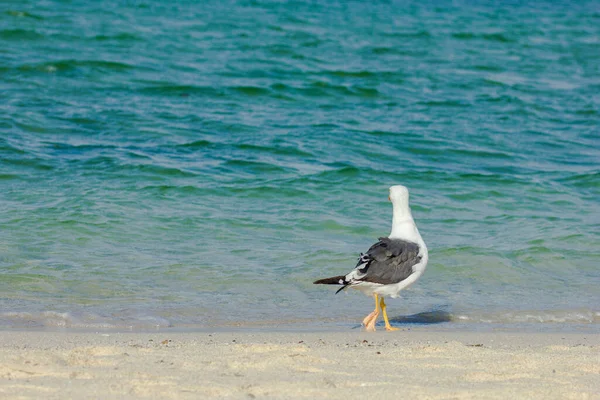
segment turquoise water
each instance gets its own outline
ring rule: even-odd
[[[0,327],[132,328],[177,327],[185,328],[294,326],[309,329],[352,329],[372,308],[372,300],[358,293],[333,295],[334,288],[311,285],[314,279],[346,272],[378,236],[388,235],[392,216],[386,188],[396,183],[409,186],[414,217],[431,252],[426,274],[399,299],[387,303],[397,326],[430,323],[440,326],[506,327],[527,325],[600,331],[600,2],[508,4],[481,1],[449,2],[217,1],[168,3],[157,1],[0,1]]]

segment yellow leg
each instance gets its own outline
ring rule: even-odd
[[[379,299],[377,294],[374,294],[375,304],[375,310],[366,317],[364,318],[363,323],[367,331],[375,331],[375,323],[379,315]]]
[[[386,330],[391,331],[395,331],[400,329],[391,326],[389,322],[386,310],[386,305],[383,297],[381,297],[380,302],[380,307],[383,313],[383,314],[385,325]]]

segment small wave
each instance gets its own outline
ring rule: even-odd
[[[433,36],[432,35],[429,31],[425,30],[418,30],[420,31],[402,32],[392,32],[384,33],[383,35],[388,37],[397,38],[407,39],[408,38],[430,38]]]
[[[534,323],[551,324],[555,323],[580,324],[600,324],[600,311],[588,310],[583,309],[581,310],[551,310],[547,311],[533,310],[511,311],[491,313],[462,313],[454,315],[452,319],[456,321],[475,323],[511,324],[520,323]]]
[[[246,94],[255,96],[260,95],[270,95],[274,97],[286,100],[296,100],[292,95],[297,95],[309,97],[318,97],[337,96],[367,98],[373,98],[381,95],[377,89],[371,87],[358,85],[337,85],[323,81],[316,81],[307,86],[297,87],[280,83],[276,83],[271,85],[269,90],[260,91],[245,93]],[[323,76],[332,74],[336,73],[324,73],[319,75]]]
[[[354,97],[366,98],[368,97],[372,98],[377,97],[381,94],[379,92],[376,88],[365,87],[357,85],[348,86],[342,85],[337,85],[322,81],[312,82],[308,87],[297,88],[295,91],[303,95],[311,97],[333,96]]]
[[[336,123],[326,122],[327,123],[320,122],[322,123],[317,123],[310,126],[317,128],[321,128],[334,129],[341,128],[341,125],[335,124]]]
[[[8,180],[17,179],[21,178],[21,176],[16,174],[14,174],[0,173],[0,181],[4,180]]]
[[[600,114],[600,113],[598,110],[591,108],[585,108],[583,109],[582,109],[575,111],[575,114],[584,116],[589,117],[599,116]]]
[[[463,40],[476,40],[478,39],[490,41],[504,43],[512,43],[517,41],[501,33],[483,34],[479,34],[468,32],[459,32],[457,33],[453,33],[452,36],[453,38]]]
[[[137,68],[136,67],[126,63],[100,60],[60,60],[35,64],[24,64],[17,67],[17,70],[24,72],[32,71],[52,73],[58,73],[74,71],[80,69],[92,69],[116,71],[126,71]]]
[[[278,44],[276,45],[272,45],[267,47],[266,50],[271,54],[278,56],[282,55],[283,56],[302,56],[296,52],[293,47],[288,45],[282,44]],[[257,48],[259,48],[262,46],[253,46],[249,49],[253,50]]]
[[[226,95],[220,90],[213,87],[207,86],[181,85],[165,83],[161,84],[156,84],[138,89],[138,93],[153,95],[159,94],[160,95],[171,95],[183,97],[194,95],[199,95],[211,97],[222,97]]]
[[[138,171],[146,174],[150,174],[155,176],[170,177],[195,177],[196,174],[177,168],[173,167],[168,167],[152,164],[140,164],[136,165],[128,165],[124,167],[134,171]]]
[[[600,188],[600,171],[593,172],[581,174],[577,174],[564,178],[557,180],[560,182],[565,184],[572,185],[579,188],[593,188],[597,189]]]
[[[6,312],[0,313],[0,327],[5,328],[45,328],[92,329],[120,329],[137,330],[163,328],[172,326],[170,322],[164,318],[152,316],[135,316],[119,318],[109,317],[88,313],[79,315],[67,312],[51,311],[41,311],[39,312]]]
[[[353,166],[342,166],[335,169],[321,172],[319,175],[320,178],[324,178],[333,182],[341,180],[345,180],[357,177],[366,170],[355,167]]]
[[[498,72],[500,73],[492,74],[488,75],[483,81],[485,83],[491,85],[506,87],[513,87],[518,85],[522,85],[527,83],[527,79],[522,76],[515,74]],[[520,101],[522,101],[515,96],[512,96],[512,97]]]
[[[229,169],[242,170],[239,172],[254,173],[273,173],[273,174],[289,172],[288,169],[280,166],[265,162],[248,160],[227,160],[223,165],[224,168]]]
[[[88,159],[83,162],[83,166],[88,167],[94,167],[94,169],[108,168],[117,167],[117,161],[115,158],[107,156],[97,156]]]
[[[308,231],[323,232],[342,232],[347,233],[352,229],[345,224],[344,224],[332,219],[322,219],[314,222],[308,222],[304,221],[300,223],[303,229]]]
[[[36,40],[44,38],[44,35],[40,34],[35,31],[31,30],[19,29],[10,29],[6,30],[0,30],[0,39],[7,40],[15,40],[19,41],[24,40]]]
[[[118,146],[111,144],[73,144],[61,142],[51,142],[42,142],[50,147],[55,150],[65,151],[68,152],[76,150],[77,151],[88,151],[95,150],[112,149],[116,149]]]
[[[411,179],[410,174],[400,171],[399,172],[365,167],[357,167],[341,163],[331,163],[325,165],[328,169],[320,171],[315,174],[298,178],[295,180],[295,184],[301,185],[307,182],[317,182],[325,184],[351,182],[355,183],[358,178],[370,181],[386,181],[384,180],[406,182]]]
[[[132,173],[140,173],[158,178],[175,177],[195,177],[197,174],[174,167],[170,167],[156,164],[132,163],[125,163],[121,160],[117,158],[103,155],[90,158],[84,161],[83,164],[86,168],[92,167],[96,170],[100,170],[102,169],[121,173],[125,172]],[[144,156],[141,157],[137,155],[136,159],[142,158],[143,159],[148,158]]]
[[[397,53],[398,52],[397,49],[390,47],[374,47],[371,51],[375,54],[381,55],[393,53]]]
[[[142,40],[141,38],[133,34],[129,33],[119,33],[121,34],[109,35],[97,35],[91,38],[94,40],[99,41],[116,41],[121,42],[138,41]]]
[[[460,100],[433,100],[429,101],[424,101],[418,102],[419,105],[423,105],[429,107],[461,107],[459,108],[465,107],[469,107],[473,104]]]
[[[415,145],[411,146],[404,146],[404,150],[411,154],[419,155],[438,156],[445,156],[447,157],[454,156],[462,160],[474,158],[486,159],[509,160],[514,160],[514,157],[507,153],[501,151],[466,149],[457,149],[439,146],[436,147],[434,143],[424,143],[420,148]]]
[[[509,186],[526,182],[524,179],[518,178],[514,175],[503,174],[493,173],[462,173],[449,178],[461,182],[473,180],[479,182],[485,182],[489,184],[505,185]]]
[[[108,61],[100,60],[78,60],[76,61],[65,61],[66,64],[72,63],[76,67],[82,67],[95,68],[116,71],[125,71],[134,69],[137,67],[127,63],[121,62]]]
[[[270,90],[265,88],[253,86],[235,86],[233,87],[229,87],[228,89],[241,94],[249,96],[262,96],[271,94]]]
[[[471,66],[470,68],[478,71],[493,72],[500,72],[504,71],[504,68],[499,66],[491,65],[482,65],[478,64],[478,65]]]
[[[538,257],[545,255],[550,255],[555,254],[556,249],[551,249],[542,245],[534,244],[528,247],[518,250],[513,251],[509,253],[512,259],[521,259],[534,260]]]
[[[170,193],[177,193],[185,195],[190,194],[206,194],[206,189],[190,185],[185,185],[181,186],[175,185],[148,185],[141,187],[141,190],[151,192],[157,192],[161,194]]]
[[[477,101],[481,103],[492,103],[491,106],[497,104],[523,106],[528,105],[516,96],[504,94],[500,95],[491,95],[485,94],[477,96]],[[489,85],[498,86],[505,86],[505,84],[495,81],[485,79],[484,82]]]
[[[261,146],[249,144],[240,144],[234,146],[240,150],[252,152],[269,153],[277,155],[291,156],[306,157],[312,157],[313,154],[306,152],[294,147],[288,146]]]
[[[488,200],[494,198],[505,198],[510,197],[505,193],[494,190],[479,190],[477,191],[469,191],[465,193],[451,193],[447,195],[450,198],[462,202],[466,201],[481,200]]]
[[[381,74],[377,73],[368,71],[352,71],[334,70],[336,71],[332,71],[328,72],[329,75],[339,77],[364,78],[372,78],[377,77]]]
[[[514,160],[513,156],[505,152],[499,151],[486,150],[480,149],[482,150],[460,149],[448,149],[450,152],[455,154],[460,157],[479,157],[489,159]]]
[[[283,185],[271,185],[262,185],[253,187],[235,188],[237,187],[228,188],[227,191],[238,197],[263,198],[263,199],[274,198],[295,198],[295,199],[313,196],[311,192],[300,188],[296,188]]]
[[[13,17],[22,18],[29,18],[37,20],[43,20],[44,18],[38,15],[32,14],[28,12],[23,11],[11,10],[6,10],[5,14]]]
[[[3,159],[2,162],[3,163],[19,167],[28,167],[43,171],[47,171],[54,170],[55,166],[47,164],[38,159],[28,158],[21,158],[19,159]]]
[[[191,150],[198,149],[202,149],[207,148],[213,145],[213,143],[207,140],[197,140],[195,141],[176,145],[176,147],[180,148],[193,149]]]
[[[8,142],[6,139],[0,138],[0,150],[4,153],[3,156],[5,156],[8,154],[12,153],[18,155],[22,155],[27,154],[27,151]]]

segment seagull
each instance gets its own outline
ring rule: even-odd
[[[356,267],[349,274],[316,280],[314,284],[342,285],[335,294],[349,287],[357,289],[375,299],[375,310],[363,319],[363,324],[367,331],[375,331],[375,322],[382,311],[386,330],[393,331],[399,329],[391,326],[388,319],[384,297],[396,298],[401,290],[406,288],[415,282],[424,273],[428,260],[428,250],[414,222],[409,205],[409,193],[407,188],[401,185],[396,185],[389,188],[389,199],[392,203],[393,209],[392,229],[389,237],[380,237],[377,243],[371,246],[367,252],[360,254]]]

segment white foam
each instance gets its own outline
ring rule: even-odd
[[[66,312],[50,311],[42,311],[40,312],[8,312],[0,313],[0,327],[11,328],[56,328],[94,330],[102,330],[119,329],[136,330],[165,328],[173,325],[166,319],[161,317],[144,315],[137,316],[109,317],[98,315],[100,314],[86,313],[78,314]]]
[[[454,320],[467,321],[477,323],[498,323],[502,324],[527,323],[538,323],[542,324],[553,323],[580,324],[600,324],[600,312],[591,310],[520,310],[518,311],[502,311],[486,313],[478,312],[462,313],[454,316]]]

